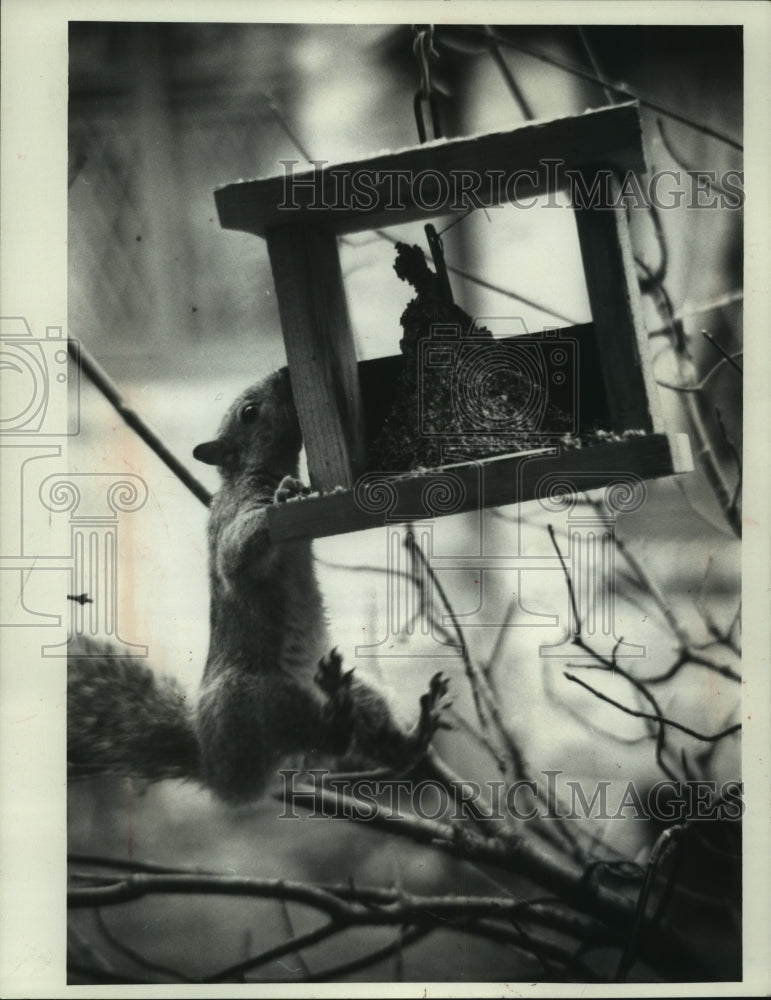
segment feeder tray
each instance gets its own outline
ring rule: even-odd
[[[692,470],[688,436],[665,433],[650,362],[647,336],[624,207],[619,203],[620,175],[646,172],[638,107],[635,102],[501,132],[429,143],[351,163],[296,174],[227,185],[214,192],[221,226],[265,237],[270,256],[294,397],[306,450],[311,486],[318,495],[269,508],[270,532],[275,540],[334,535],[404,521],[528,501],[538,496],[543,482],[559,480],[575,491],[600,487],[631,473],[644,480]],[[569,172],[580,174],[589,193],[600,174],[608,178],[609,207],[575,207],[575,217],[593,322],[548,334],[575,343],[579,429],[591,426],[608,432],[607,442],[577,449],[552,448],[452,463],[435,469],[385,475],[370,467],[368,452],[391,408],[403,366],[402,356],[358,362],[348,313],[337,244],[340,235],[448,215],[439,178],[473,174],[489,185],[482,194],[486,205],[502,203],[493,180],[530,170],[530,196],[545,193],[547,182],[567,187]],[[413,176],[424,173],[419,204],[411,195],[413,185],[405,186],[395,211],[393,177]],[[340,198],[355,174],[370,178],[366,199]],[[554,172],[548,182],[542,165],[549,160]],[[424,207],[435,198],[435,212]]]

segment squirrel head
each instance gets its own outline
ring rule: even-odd
[[[193,451],[193,457],[208,464],[218,466],[223,476],[234,476],[242,474],[266,474],[279,480],[286,475],[295,474],[302,442],[301,432],[294,404],[288,369],[284,367],[245,391],[235,400],[224,417],[216,439],[197,445]]]

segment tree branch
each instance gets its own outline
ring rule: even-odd
[[[728,727],[715,735],[707,735],[700,733],[693,729],[659,714],[647,713],[632,709],[603,694],[575,676],[564,672],[566,679],[578,684],[600,699],[628,714],[635,717],[651,720],[663,725],[675,728],[700,741],[707,742],[715,742],[741,730],[743,724],[739,723]]]

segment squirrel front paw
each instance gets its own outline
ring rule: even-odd
[[[287,475],[281,481],[274,494],[274,499],[276,503],[281,503],[293,498],[309,495],[311,491],[309,487],[300,480],[294,477]]]
[[[342,670],[342,658],[336,647],[319,661],[315,681],[329,699],[324,707],[324,717],[330,750],[336,754],[342,754],[349,749],[355,725],[355,712],[352,688],[353,668],[347,671]]]

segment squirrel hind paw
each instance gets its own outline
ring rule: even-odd
[[[331,651],[319,660],[318,667],[315,677],[315,683],[330,697],[335,697],[344,689],[350,691],[354,668],[344,672],[342,668],[343,659],[335,646]]]
[[[343,659],[335,646],[329,653],[320,659],[314,681],[328,697],[323,712],[328,748],[332,753],[338,755],[343,754],[349,749],[356,724],[356,709],[352,688],[353,668],[344,672],[342,668]]]
[[[420,717],[415,729],[414,735],[419,748],[426,749],[438,729],[452,729],[451,724],[444,719],[444,714],[451,707],[452,703],[448,698],[449,680],[440,671],[431,678],[428,691],[420,697]]]

